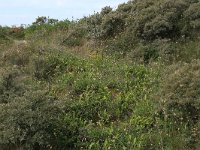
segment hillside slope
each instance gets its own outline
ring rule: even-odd
[[[34,150],[96,149],[129,150],[166,150],[198,150],[200,146],[200,28],[200,0],[135,0],[121,5],[115,10],[109,7],[103,8],[101,12],[75,21],[66,20],[62,21],[45,17],[38,17],[34,23],[26,28],[14,29],[6,27],[1,27],[0,40],[0,149],[7,150],[29,149]],[[26,42],[13,42],[16,40],[26,40]]]

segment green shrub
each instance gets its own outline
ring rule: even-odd
[[[185,17],[188,22],[189,20],[189,27],[195,29],[199,29],[200,27],[200,18],[199,20],[200,16],[200,10],[199,12],[200,2],[196,3],[194,3],[190,5],[190,6],[184,13],[184,17]],[[187,24],[186,25],[187,27]]]
[[[11,103],[0,105],[0,112],[1,110],[0,119],[0,136],[0,145],[6,149],[11,148],[9,149],[14,149],[18,148],[23,149],[47,149],[51,148],[55,149],[60,147],[68,147],[65,145],[61,145],[57,143],[62,143],[61,134],[65,134],[66,137],[68,132],[70,135],[70,131],[62,125],[64,125],[62,121],[63,115],[61,107],[62,107],[62,104],[59,104],[55,98],[47,96],[45,93],[37,92],[32,93],[25,93],[29,95],[22,97],[15,97]]]
[[[31,53],[29,48],[28,48],[26,44],[22,43],[23,44],[17,44],[13,43],[8,49],[7,47],[7,51],[5,51],[3,55],[3,59],[1,59],[5,62],[3,63],[9,63],[13,65],[18,65],[16,66],[24,67],[28,65],[30,60],[30,54],[31,56],[30,52]]]
[[[102,31],[101,36],[104,40],[105,39],[112,37],[113,37],[123,31],[125,27],[125,22],[123,18],[123,15],[121,14],[117,14],[112,13],[108,14],[105,18],[103,18],[101,26],[101,33]]]
[[[55,50],[41,56],[37,56],[33,57],[32,64],[33,62],[33,74],[36,79],[40,80],[44,80],[48,81],[60,75],[65,73],[68,74],[72,73],[77,74],[80,72],[84,72],[85,68],[84,64],[86,63],[85,60],[80,59],[77,57],[67,52],[62,52]]]
[[[53,32],[62,31],[62,33],[65,32],[67,32],[71,23],[69,20],[59,21],[56,19],[49,18],[45,17],[38,17],[34,23],[31,24],[33,25],[28,26],[25,30],[25,35],[26,39],[32,40],[36,40],[47,39],[47,36],[51,36],[49,35],[53,33]]]
[[[144,3],[143,5],[143,9],[141,9],[140,13],[135,16],[133,16],[135,28],[134,26],[136,34],[139,38],[142,38],[148,40],[153,40],[159,37],[164,38],[174,38],[174,36],[179,36],[181,29],[180,27],[179,29],[179,23],[182,18],[183,13],[184,11],[188,6],[187,2],[181,1],[175,1],[167,0],[161,3],[159,2],[152,2],[148,4],[147,6],[148,2],[143,2],[147,5],[146,7]],[[137,4],[136,2],[136,6],[140,4]],[[136,9],[138,12],[137,8]]]
[[[11,43],[12,39],[9,34],[10,28],[11,27],[6,27],[0,26],[0,43],[1,45],[5,44],[6,45],[10,43]]]
[[[86,19],[88,31],[88,35],[91,39],[95,39],[96,40],[100,38],[101,34],[101,26],[103,18],[103,15],[102,15],[98,13],[95,14],[87,18]]]
[[[114,56],[114,55],[118,56],[122,56],[122,57],[126,55],[127,54],[129,54],[129,52],[134,51],[137,46],[138,42],[138,40],[132,36],[134,36],[134,34],[130,32],[124,32],[113,39],[107,40],[104,47],[104,51],[102,52],[106,52],[104,53]]]
[[[39,57],[34,59],[33,58],[34,68],[34,76],[39,80],[51,80],[52,77],[55,76],[57,65],[60,65],[58,64],[59,62],[60,61],[55,58],[54,60],[47,58],[43,57]]]
[[[198,76],[200,69],[200,64],[199,60],[195,60],[188,64],[182,64],[182,67],[180,63],[179,65],[175,66],[176,67],[171,74],[167,77],[168,79],[165,84],[164,87],[165,90],[163,95],[167,96],[163,98],[166,100],[166,104],[173,109],[175,108],[179,109],[180,106],[180,111],[183,111],[182,114],[187,116],[182,116],[184,120],[185,121],[189,121],[190,123],[195,122],[198,120],[199,112],[198,104],[199,102],[199,98],[200,94],[199,87],[200,82]],[[175,106],[172,105],[174,104]],[[191,107],[192,109],[189,108]]]
[[[132,3],[130,2],[126,3],[125,3],[118,5],[117,11],[121,12],[130,13],[132,8]]]
[[[112,12],[112,8],[109,6],[107,6],[103,8],[102,9],[100,14],[104,16],[105,15],[106,15],[111,12]]]
[[[87,33],[87,29],[84,27],[79,27],[81,28],[76,28],[71,31],[70,30],[67,36],[62,42],[63,45],[71,47],[78,46],[82,46],[84,43]]]
[[[10,68],[10,70],[9,72],[5,72],[2,76],[0,84],[0,104],[2,104],[12,102],[15,97],[19,97],[23,95],[24,94],[26,90],[24,89],[26,89],[24,84],[22,83],[20,83],[19,78],[18,76],[22,76],[22,74],[19,70]]]
[[[164,121],[171,122],[173,125],[174,130],[175,130],[184,126],[185,126],[185,130],[182,130],[182,134],[184,132],[188,132],[187,136],[191,138],[187,142],[190,146],[194,147],[195,145],[199,140],[197,137],[194,137],[192,132],[193,128],[196,128],[196,124],[200,123],[199,122],[200,110],[199,105],[200,107],[200,90],[199,92],[200,86],[199,74],[200,72],[200,64],[199,60],[193,60],[191,63],[187,64],[180,63],[176,65],[172,65],[172,66],[168,68],[168,74],[164,75],[163,81],[163,85],[161,95],[161,106],[163,116],[166,120]]]
[[[33,61],[33,68],[34,66],[33,72],[34,76],[39,80],[44,80],[49,81],[58,74],[62,72],[67,65],[66,63],[65,65],[65,58],[63,57],[59,57],[59,54],[57,54],[53,53],[53,54],[46,55],[34,57],[32,61]]]

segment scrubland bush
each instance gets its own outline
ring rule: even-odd
[[[133,37],[133,34],[126,32],[121,34],[120,35],[113,39],[110,39],[106,41],[106,46],[103,48],[105,53],[111,55],[122,56],[126,56],[129,52],[134,51],[138,44],[137,42],[138,42],[136,38]]]
[[[195,16],[190,7],[198,7],[197,1],[190,1],[184,0],[174,1],[170,0],[158,1],[147,0],[149,1],[131,1],[125,4],[119,5],[117,9],[113,11],[107,7],[109,10],[107,14],[105,15],[97,13],[90,17],[86,18],[89,31],[89,39],[95,39],[95,44],[103,49],[103,52],[108,52],[122,54],[123,57],[131,52],[132,54],[136,53],[135,49],[141,49],[140,46],[145,47],[155,47],[149,42],[157,43],[157,41],[167,41],[165,45],[170,45],[168,48],[172,50],[163,50],[166,52],[161,52],[161,50],[157,53],[157,57],[165,58],[170,60],[174,57],[178,57],[179,53],[179,49],[175,47],[177,41],[187,39],[194,38],[195,32],[197,28],[191,28],[189,15],[191,19],[192,14]],[[149,53],[152,53],[148,50],[144,50],[142,58],[149,57]],[[102,44],[96,44],[101,42]],[[146,63],[146,60],[143,61]],[[155,45],[159,45],[159,43]],[[167,53],[167,55],[164,54]],[[134,57],[138,56],[136,55]]]
[[[145,2],[149,5],[145,6],[144,2],[140,2],[140,3],[143,7],[144,8],[140,11],[141,10],[137,9],[137,3],[135,4],[136,10],[136,12],[139,11],[141,12],[139,13],[135,13],[137,14],[133,15],[133,24],[133,28],[135,28],[136,34],[139,38],[142,38],[148,40],[153,40],[159,37],[163,38],[174,38],[175,36],[179,36],[180,33],[179,33],[181,29],[178,26],[181,19],[181,17],[184,11],[187,7],[187,3],[183,1],[172,1],[168,0],[163,2],[162,1],[162,5],[160,2],[152,2],[148,4],[148,2]]]
[[[117,62],[111,59],[101,60],[86,60],[63,53],[57,54],[48,52],[48,57],[40,56],[45,65],[38,60],[38,64],[34,71],[38,71],[41,76],[35,78],[27,83],[32,85],[31,91],[25,86],[25,92],[15,97],[11,97],[10,101],[2,104],[0,108],[2,113],[0,129],[2,135],[0,140],[2,148],[41,149],[64,149],[68,148],[75,149],[101,147],[104,145],[105,148],[111,145],[114,149],[121,148],[124,146],[128,147],[126,142],[132,142],[134,138],[129,139],[126,134],[123,140],[120,135],[123,133],[123,127],[119,129],[117,127],[118,122],[124,122],[125,126],[131,130],[126,120],[130,118],[134,120],[133,114],[137,114],[139,118],[143,111],[135,108],[139,105],[145,105],[142,101],[146,93],[145,88],[150,85],[149,80],[151,77],[151,71],[142,66],[127,66],[126,64]],[[49,92],[37,91],[44,86],[51,80]],[[60,89],[60,87],[66,89],[64,97],[53,91]],[[42,87],[33,87],[35,82],[42,83],[37,81],[44,81]],[[117,137],[114,143],[109,137],[112,132]],[[141,127],[141,132],[145,130],[145,124],[149,125],[144,118],[144,126]],[[137,130],[133,130],[130,136],[134,136]],[[122,142],[122,144],[115,146],[117,142]],[[102,126],[109,126],[106,130]],[[10,83],[14,83],[15,77]],[[138,135],[138,142],[141,136]],[[3,86],[4,79],[2,79]],[[8,91],[12,93],[11,89]]]
[[[27,27],[25,31],[26,39],[33,40],[37,40],[35,39],[41,40],[43,38],[48,38],[46,37],[51,35],[50,34],[54,33],[52,32],[62,31],[64,33],[68,31],[69,27],[71,22],[69,20],[59,21],[57,19],[53,19],[45,17],[38,17],[34,23],[33,21],[33,24]]]
[[[117,34],[123,31],[125,26],[125,23],[123,19],[123,15],[119,14],[113,14],[111,13],[107,15],[105,19],[102,20],[101,31],[102,29],[102,35],[100,35],[104,38],[114,37]]]
[[[48,81],[48,80],[52,79],[62,73],[66,73],[75,72],[79,70],[81,70],[81,66],[83,62],[79,61],[78,58],[75,57],[68,53],[66,53],[60,52],[56,50],[52,52],[50,52],[41,56],[39,56],[33,57],[33,75],[39,80],[44,80]]]
[[[198,121],[199,111],[199,92],[200,94],[199,88],[199,84],[200,82],[198,76],[200,72],[199,60],[195,60],[188,64],[179,64],[172,67],[174,68],[170,68],[170,74],[166,77],[169,79],[164,82],[164,90],[162,95],[164,96],[163,99],[165,102],[166,107],[169,109],[177,109],[182,112],[180,113],[187,116],[182,116],[177,117],[177,119],[181,119],[181,117],[183,121],[187,121],[191,123],[191,124],[196,122]]]
[[[97,13],[93,15],[87,18],[86,17],[87,26],[89,34],[89,37],[93,39],[97,39],[100,38],[101,32],[101,26],[103,17],[104,16],[98,13]]]
[[[2,78],[1,76],[0,89],[0,104],[8,103],[14,99],[16,97],[23,95],[23,94],[25,91],[24,84],[19,82],[19,77],[17,76],[21,75],[19,70],[10,68],[10,70],[9,72],[5,72],[5,71],[1,74]]]
[[[25,34],[24,32],[24,28],[23,26],[19,27],[14,27],[16,26],[11,27],[3,26],[5,27],[1,26],[0,27],[0,43],[1,45],[5,44],[6,45],[12,43],[13,38],[14,39],[18,39],[19,40],[24,39]]]
[[[39,80],[44,80],[48,81],[52,79],[51,78],[55,76],[57,72],[62,71],[59,69],[63,69],[61,68],[63,64],[62,63],[58,58],[54,57],[51,57],[45,56],[43,57],[37,57],[33,59],[34,71],[34,76]]]
[[[132,2],[130,1],[127,3],[125,3],[118,5],[117,11],[126,13],[130,13],[132,8]]]
[[[161,91],[160,99],[161,109],[161,114],[164,120],[173,126],[172,133],[168,132],[172,135],[175,130],[183,133],[185,133],[183,140],[186,142],[187,146],[191,148],[196,149],[195,144],[199,143],[199,138],[198,133],[199,135],[198,127],[200,112],[199,95],[200,93],[199,88],[200,82],[199,78],[200,68],[200,64],[199,60],[194,60],[190,63],[181,63],[174,65],[170,66],[167,70],[168,73],[164,75]]]
[[[58,143],[62,141],[59,136],[64,133],[67,134],[67,128],[59,128],[62,127],[62,109],[59,107],[63,107],[61,103],[60,105],[56,99],[47,95],[43,92],[36,92],[32,93],[27,93],[22,97],[16,97],[10,102],[6,104],[1,104],[0,108],[1,112],[0,135],[0,142],[1,148],[10,149],[45,149],[60,148]]]
[[[84,44],[87,33],[87,29],[84,27],[81,27],[73,29],[67,33],[67,37],[62,41],[62,44],[69,47],[80,46],[82,46]]]
[[[101,16],[102,14],[103,16],[106,15],[112,11],[112,8],[109,6],[105,6],[107,7],[102,8],[101,12]]]
[[[28,48],[26,44],[22,43],[17,45],[18,44],[13,43],[13,46],[9,47],[3,54],[2,58],[4,61],[5,62],[9,63],[13,65],[21,66],[25,66],[28,65],[30,58],[30,53],[31,53],[29,48]]]
[[[188,22],[189,20],[189,25],[190,27],[195,29],[199,29],[200,25],[200,19],[199,21],[200,13],[199,9],[200,3],[200,2],[196,1],[196,3],[191,4],[189,8],[184,12],[184,17],[185,17]]]

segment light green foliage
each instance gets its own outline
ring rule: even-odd
[[[70,21],[69,20],[59,21],[56,19],[49,18],[42,16],[44,17],[38,17],[34,23],[26,28],[25,32],[26,36],[26,38],[30,40],[35,39],[39,39],[40,41],[42,37],[43,38],[49,35],[54,32],[59,31],[57,30],[64,32],[66,32],[68,30],[70,23]]]
[[[150,126],[153,120],[153,111],[145,103],[151,103],[147,97],[147,93],[154,89],[148,89],[152,84],[154,80],[154,72],[150,69],[137,65],[131,65],[124,62],[118,62],[110,58],[93,60],[87,60],[76,57],[70,54],[56,51],[58,52],[49,52],[39,57],[30,57],[30,62],[36,61],[35,67],[31,68],[27,75],[33,77],[34,81],[27,79],[31,81],[21,80],[26,84],[21,87],[24,91],[20,95],[16,95],[10,99],[6,101],[6,97],[2,97],[4,100],[1,105],[1,124],[0,128],[2,135],[0,140],[2,147],[18,147],[22,149],[42,149],[50,147],[63,149],[66,148],[89,148],[93,142],[98,147],[108,147],[109,145],[115,149],[126,147],[136,147],[139,145],[126,145],[133,140],[142,138],[140,134],[135,135],[136,130],[140,130],[146,133],[146,125]],[[13,94],[14,84],[18,79],[10,77],[2,80],[2,92],[5,96],[5,89]],[[141,113],[144,111],[136,108],[140,105],[146,107],[148,117]],[[123,126],[132,132],[126,132],[124,139],[120,136],[124,131]],[[114,142],[109,138],[112,130],[116,137]],[[50,87],[45,88],[48,92],[43,91],[39,92],[45,85]],[[119,130],[117,127],[117,123],[124,124]],[[133,128],[129,124],[129,119],[133,124]],[[117,146],[114,145],[119,142],[123,142]],[[36,72],[30,75],[29,72]],[[35,88],[33,84],[38,84]],[[65,97],[61,97],[64,92]],[[108,126],[105,131],[104,126]],[[133,131],[135,125],[137,128]],[[137,119],[142,120],[137,122]],[[19,85],[18,81],[16,84]],[[28,88],[31,84],[30,89]]]

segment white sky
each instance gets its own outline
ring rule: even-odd
[[[10,26],[11,25],[30,24],[39,16],[48,16],[51,18],[62,20],[65,19],[72,19],[72,17],[75,19],[83,17],[94,13],[94,11],[100,11],[102,7],[109,6],[116,8],[119,4],[129,1],[127,0],[0,0],[0,25],[6,25]]]

